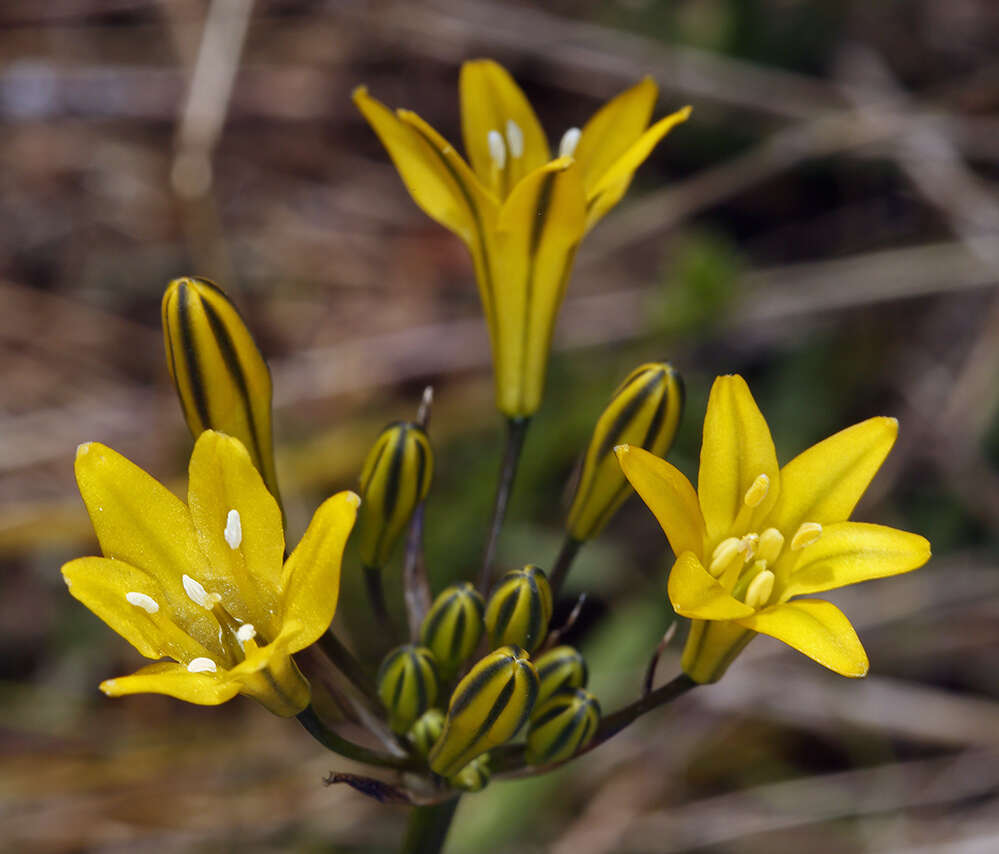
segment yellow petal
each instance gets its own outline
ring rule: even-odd
[[[211,593],[220,593],[224,605],[234,617],[254,624],[259,631],[272,640],[277,631],[276,615],[279,602],[279,587],[284,550],[281,510],[266,488],[245,447],[235,438],[213,431],[205,431],[197,440],[189,465],[189,506],[202,549],[208,560],[204,565],[186,571]]]
[[[470,245],[479,241],[483,213],[479,208],[485,197],[484,191],[472,172],[451,146],[436,133],[427,133],[427,126],[411,113],[400,111],[398,116],[374,98],[362,87],[355,90],[353,97],[355,103],[383,143],[413,199],[429,216],[457,234]]]
[[[739,375],[719,376],[712,386],[704,423],[698,486],[699,499],[709,538],[713,544],[728,536],[739,536],[755,529],[773,506],[782,488],[774,445],[769,429],[744,380]],[[746,504],[747,493],[762,473],[768,481],[765,496],[751,507]]]
[[[772,606],[753,615],[736,621],[744,627],[773,637],[786,643],[826,667],[844,676],[861,677],[867,674],[869,667],[868,658],[852,626],[844,614],[833,604],[822,600],[804,599]]]
[[[585,202],[578,172],[571,159],[563,158],[541,167],[519,183],[501,210],[494,257],[497,283],[494,302],[493,346],[499,409],[511,418],[532,415],[540,404],[556,316],[562,302],[577,247],[585,226]]]
[[[331,623],[337,607],[342,557],[345,544],[355,521],[359,500],[356,494],[346,491],[337,494],[326,500],[317,510],[304,536],[285,564],[282,581],[284,592],[282,619],[286,626],[281,633],[287,648],[291,653],[303,648],[318,639]]]
[[[617,95],[594,114],[583,128],[579,141],[573,154],[581,170],[585,189],[589,197],[602,177],[646,130],[658,97],[658,87],[651,77],[646,77],[634,86]]]
[[[818,541],[801,551],[798,561],[791,572],[789,584],[781,593],[782,601],[797,595],[816,593],[868,580],[908,572],[921,566],[930,558],[930,543],[919,535],[884,526],[852,522],[842,522],[825,526]]]
[[[77,481],[104,555],[131,565],[153,577],[162,589],[169,611],[179,625],[206,647],[211,647],[218,628],[214,618],[188,598],[182,585],[182,574],[206,563],[188,509],[175,495],[127,459],[106,446],[92,442],[78,447],[75,467]]]
[[[847,428],[806,450],[783,467],[781,474],[782,493],[768,522],[782,531],[793,532],[804,522],[816,522],[823,525],[847,520],[891,449],[897,436],[898,424],[894,418],[875,417]]]
[[[506,150],[504,196],[527,174],[549,161],[550,155],[546,136],[527,98],[508,72],[495,61],[482,59],[469,61],[462,65],[459,83],[463,139],[468,157],[477,175],[486,185],[493,186],[494,164],[487,141],[490,131],[496,131],[502,139]],[[516,149],[511,150],[508,124],[512,120],[522,135],[522,151],[518,157]]]
[[[232,699],[239,691],[239,684],[227,678],[224,671],[213,673],[190,673],[185,665],[172,662],[162,662],[145,667],[131,675],[107,680],[100,684],[101,690],[109,696],[115,697],[138,693],[155,693],[168,695],[187,702],[202,705],[217,705]]]
[[[676,561],[670,573],[668,584],[668,593],[671,603],[678,614],[692,619],[713,620],[731,620],[752,615],[753,609],[730,595],[707,571],[692,552],[684,552]]]
[[[671,464],[638,447],[624,445],[614,448],[622,470],[632,486],[656,517],[665,533],[676,557],[688,551],[701,558],[704,536],[704,524],[696,493],[687,478]]]
[[[156,659],[167,656],[180,661],[219,653],[220,648],[216,646],[209,650],[190,637],[175,624],[168,599],[160,584],[148,574],[122,561],[96,557],[85,557],[71,561],[63,566],[62,573],[71,595],[82,603],[146,657]]]
[[[684,108],[656,122],[635,141],[600,178],[598,182],[587,192],[589,209],[587,228],[591,228],[598,221],[615,205],[625,193],[636,170],[647,158],[658,143],[672,128],[686,120],[691,112],[689,106]]]

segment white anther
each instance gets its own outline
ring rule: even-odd
[[[709,573],[716,578],[720,577],[732,564],[741,551],[741,541],[733,536],[722,541],[716,548],[713,553],[711,562],[708,568]]]
[[[490,130],[487,135],[487,143],[490,156],[495,166],[498,170],[502,170],[505,166],[506,162],[506,147],[504,143],[503,138],[497,130]]]
[[[759,558],[764,560],[771,565],[776,562],[782,550],[784,543],[784,537],[777,529],[772,527],[764,530],[760,536],[759,546],[757,550],[757,554]]]
[[[205,657],[197,657],[190,662],[187,666],[187,670],[192,673],[196,673],[217,672],[217,665],[212,659]]]
[[[750,583],[747,590],[745,598],[745,603],[754,609],[759,608],[767,604],[773,592],[775,580],[775,574],[769,570],[764,570],[757,575]]]
[[[226,525],[224,531],[224,538],[231,549],[235,550],[240,546],[242,539],[241,521],[239,512],[234,509],[230,509],[227,514]]]
[[[770,479],[766,474],[759,474],[744,495],[744,503],[747,507],[754,508],[760,505],[766,497],[769,491]]]
[[[523,155],[524,149],[524,139],[522,130],[512,119],[508,119],[506,123],[506,139],[509,149],[510,154],[514,159],[519,158]]]
[[[240,625],[236,632],[237,639],[241,645],[254,638],[257,633],[255,627],[250,623],[245,623]]]
[[[150,614],[156,614],[159,610],[159,604],[149,595],[139,592],[127,592],[125,595],[126,600],[133,606],[138,607]]]
[[[816,542],[821,536],[823,530],[820,523],[812,522],[802,523],[792,538],[790,547],[792,551],[797,551],[805,548]]]
[[[211,611],[216,603],[222,599],[218,594],[209,594],[203,586],[197,581],[186,574],[182,574],[182,582],[186,595],[196,604],[205,609]]]
[[[347,491],[345,496],[345,500],[354,507],[356,508],[360,506],[362,502],[362,500],[358,494],[352,491]]]
[[[581,130],[576,127],[570,127],[562,136],[559,146],[559,157],[569,157],[573,156],[577,146],[581,137]]]

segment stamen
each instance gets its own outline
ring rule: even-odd
[[[797,551],[805,548],[816,542],[821,536],[822,532],[822,528],[821,524],[814,522],[806,522],[801,524],[791,541],[791,551]]]
[[[733,536],[722,541],[716,548],[713,553],[711,562],[708,568],[709,573],[716,578],[720,577],[739,555],[741,550],[741,541]]]
[[[773,572],[769,570],[762,570],[750,583],[746,592],[745,603],[751,607],[757,609],[767,604],[773,592],[775,580],[775,576]]]
[[[747,507],[754,508],[761,504],[768,494],[770,482],[769,477],[765,474],[760,474],[754,481],[746,492],[744,498],[744,502]]]
[[[186,574],[182,574],[182,583],[186,594],[194,603],[211,612],[216,603],[221,602],[221,596],[218,594],[209,594],[203,586],[197,581]]]
[[[512,119],[508,119],[506,123],[506,140],[509,147],[509,152],[514,159],[520,158],[523,154],[524,150],[524,139],[522,130]]]
[[[490,130],[487,135],[487,143],[490,156],[494,164],[498,170],[504,169],[506,162],[506,147],[502,137],[497,130]]]
[[[755,557],[759,546],[760,538],[759,534],[753,533],[749,533],[742,537],[740,541],[740,550],[744,552],[744,561],[747,563]]]
[[[245,645],[246,642],[255,638],[257,633],[255,627],[250,623],[244,623],[237,629],[236,634],[237,639],[241,645]]]
[[[581,137],[581,130],[576,127],[570,127],[562,136],[559,147],[559,157],[572,157]]]
[[[239,546],[242,539],[241,521],[239,512],[234,509],[229,509],[227,516],[226,525],[224,531],[224,537],[227,543],[232,550],[236,550]]]
[[[125,595],[126,600],[132,605],[140,608],[150,614],[154,614],[158,612],[160,607],[154,598],[146,594],[139,592],[127,592]]]
[[[205,657],[197,657],[190,662],[187,666],[187,670],[192,673],[196,673],[217,672],[217,665],[212,659]]]
[[[775,528],[767,528],[762,532],[757,552],[758,556],[769,564],[775,563],[783,548],[784,542],[784,536]]]

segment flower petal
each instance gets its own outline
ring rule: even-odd
[[[463,138],[466,152],[474,170],[484,184],[491,185],[494,166],[487,139],[490,131],[496,131],[503,138],[506,149],[506,186],[508,191],[525,175],[549,161],[550,154],[546,136],[527,98],[509,73],[493,60],[481,59],[465,62],[461,68],[459,84]],[[522,135],[522,153],[518,156],[510,150],[508,121],[514,122]]]
[[[273,638],[278,630],[275,619],[280,597],[279,587],[284,550],[284,540],[281,513],[276,501],[267,490],[245,447],[239,440],[215,431],[204,431],[197,440],[189,465],[189,507],[207,563],[187,571],[211,593],[219,593],[227,610],[238,619],[251,623],[268,638]]]
[[[695,490],[685,476],[671,464],[638,447],[624,445],[614,448],[622,470],[630,483],[658,520],[676,556],[689,551],[701,557],[704,537],[704,523]]]
[[[782,601],[796,595],[816,593],[868,580],[907,572],[922,566],[930,557],[930,543],[922,536],[885,526],[852,522],[842,522],[825,526],[819,540],[803,550],[790,575],[789,585],[780,593]]]
[[[790,461],[781,471],[782,494],[772,512],[770,523],[790,535],[804,522],[816,522],[823,525],[847,520],[891,449],[897,436],[898,423],[894,418],[876,417],[849,427],[811,447]]]
[[[509,417],[533,415],[540,404],[556,316],[562,302],[577,247],[585,225],[585,201],[578,171],[571,159],[561,158],[536,170],[519,183],[501,209],[494,256],[496,281],[503,284],[495,293],[495,321],[491,331],[500,410]]]
[[[756,523],[763,518],[774,504],[782,487],[774,444],[767,424],[743,378],[737,375],[719,376],[712,386],[704,422],[698,485],[699,500],[710,541],[715,543],[728,536],[739,536],[756,528]],[[762,500],[752,508],[745,504],[747,492],[761,474],[768,478],[768,487]]]
[[[239,684],[227,678],[226,671],[190,673],[185,665],[172,662],[163,662],[147,666],[131,675],[107,680],[101,683],[100,688],[106,695],[114,697],[138,693],[155,693],[168,695],[187,702],[202,705],[217,705],[232,699],[239,691]]]
[[[733,620],[753,615],[753,608],[731,596],[707,571],[692,552],[684,552],[676,561],[669,575],[668,588],[669,599],[677,613],[688,618],[717,621]]]
[[[154,578],[164,593],[168,610],[176,622],[203,645],[211,648],[218,625],[211,616],[187,597],[182,584],[182,574],[206,563],[188,509],[176,496],[144,471],[113,450],[92,441],[78,447],[75,467],[77,482],[104,555],[142,570]]]
[[[771,606],[751,616],[736,621],[742,626],[773,637],[791,646],[826,667],[844,676],[861,677],[867,674],[869,667],[867,655],[848,619],[836,606],[823,600],[805,599]]]
[[[597,183],[587,192],[589,209],[587,228],[592,228],[620,199],[626,191],[636,170],[647,158],[658,143],[672,128],[686,120],[691,112],[690,107],[684,108],[658,121],[645,131],[617,160],[601,177]]]
[[[85,557],[71,561],[63,566],[62,574],[72,596],[82,603],[147,658],[157,659],[166,656],[179,660],[189,660],[204,656],[211,656],[212,652],[190,637],[173,622],[166,596],[160,584],[150,575],[122,561],[96,557]]]
[[[285,563],[281,585],[285,592],[282,610],[282,643],[289,652],[295,652],[315,642],[331,624],[337,606],[343,550],[356,518],[359,499],[355,493],[344,491],[329,498],[317,509],[303,538]]]

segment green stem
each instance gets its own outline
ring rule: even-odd
[[[507,419],[507,436],[497,489],[491,523],[484,551],[483,561],[478,583],[478,588],[485,596],[488,592],[493,561],[517,469],[530,420],[529,416]]]
[[[420,770],[424,767],[420,761],[410,757],[394,757],[356,744],[339,735],[325,725],[311,705],[296,716],[300,723],[316,740],[330,750],[350,759],[371,765],[402,770]]]
[[[331,661],[366,699],[380,707],[375,684],[356,658],[350,651],[336,636],[330,628],[318,639],[317,644]]]
[[[583,541],[577,540],[568,534],[563,543],[554,565],[549,575],[549,581],[553,596],[557,596],[583,543]]]
[[[364,566],[363,571],[368,598],[378,627],[378,636],[395,638],[395,630],[393,622],[389,613],[385,596],[381,568],[377,567]]]
[[[459,802],[460,795],[449,800],[436,804],[413,807],[406,834],[400,854],[438,854],[442,849],[455,812]]]

